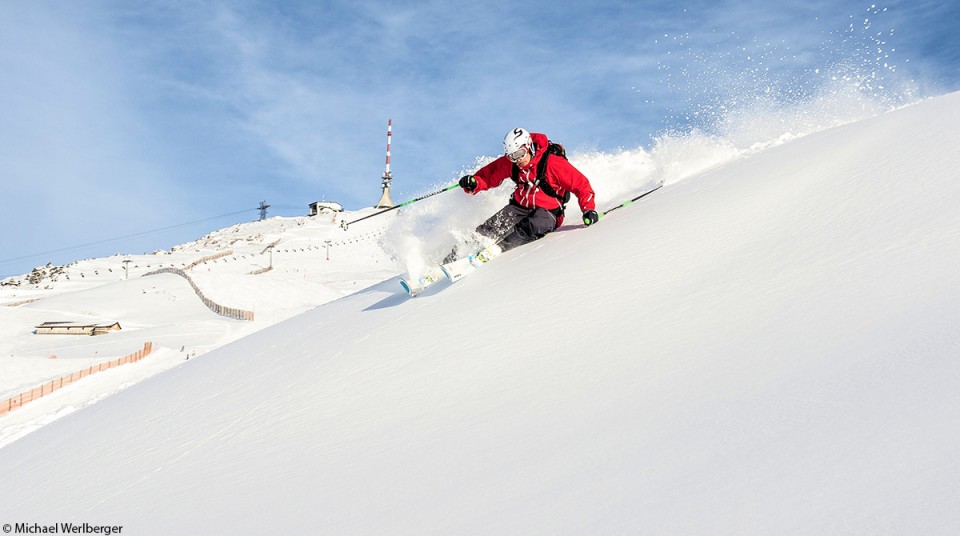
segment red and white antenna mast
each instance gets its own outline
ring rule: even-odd
[[[389,190],[391,185],[392,178],[390,169],[391,149],[392,127],[392,119],[388,119],[387,138],[386,160],[385,165],[385,171],[382,178],[383,192],[381,197],[375,208],[392,208],[394,204],[390,196]]]
[[[391,178],[390,167],[391,148],[392,130],[392,119],[388,119],[387,140],[386,159],[385,164],[385,168],[384,179],[388,179]]]

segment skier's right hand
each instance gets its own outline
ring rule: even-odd
[[[465,175],[460,179],[459,184],[462,189],[467,193],[471,193],[477,188],[478,184],[476,178],[472,175]]]

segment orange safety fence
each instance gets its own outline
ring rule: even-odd
[[[146,342],[141,350],[120,358],[88,367],[80,371],[58,378],[8,399],[0,402],[0,415],[3,415],[27,403],[47,395],[63,387],[71,384],[87,376],[125,364],[139,361],[153,352],[152,342]]]

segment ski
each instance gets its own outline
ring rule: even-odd
[[[441,266],[442,271],[451,282],[455,282],[476,270],[481,265],[491,260],[503,252],[500,247],[494,244],[474,254],[462,259],[459,259]]]
[[[400,285],[411,297],[416,296],[431,286],[445,279],[445,274],[441,267],[437,266],[426,273],[415,279],[409,278],[400,278]]]
[[[492,245],[467,257],[460,259],[435,267],[416,279],[408,278],[400,278],[399,282],[403,289],[412,297],[416,296],[432,286],[445,279],[455,282],[475,271],[478,267],[499,255],[502,251],[498,245]]]

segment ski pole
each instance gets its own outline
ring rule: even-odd
[[[341,222],[341,228],[346,231],[349,225],[383,214],[387,212],[401,208],[430,197],[453,189],[459,187],[459,183],[448,186],[442,189],[402,203],[387,209],[366,216],[350,222],[345,221]]]
[[[633,198],[607,210],[601,213],[600,216],[601,218],[614,211],[621,208],[628,206],[642,198],[659,189],[664,185],[662,181],[660,184],[653,188]]]

